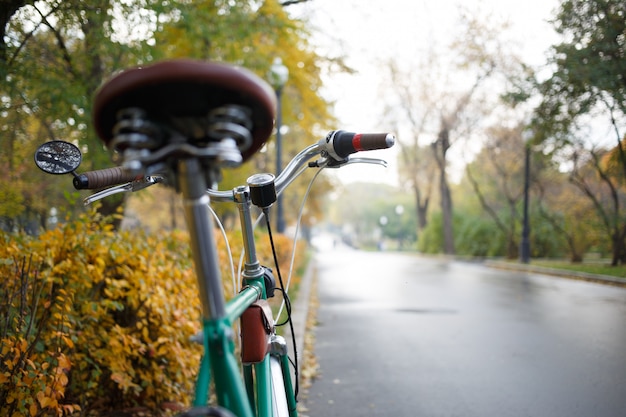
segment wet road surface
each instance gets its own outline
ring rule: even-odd
[[[318,289],[320,301],[315,351],[320,367],[320,374],[302,401],[306,407],[305,416],[477,416],[626,417],[626,289],[533,274],[494,270],[477,265],[391,253],[366,253],[345,248],[318,253]]]

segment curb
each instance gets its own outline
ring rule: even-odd
[[[519,264],[501,261],[493,261],[489,260],[483,262],[483,265],[493,268],[537,273],[565,278],[574,279],[603,284],[608,285],[612,285],[626,288],[626,279],[622,279],[609,276],[575,271],[571,271],[525,264]]]
[[[292,312],[291,317],[295,335],[295,340],[297,348],[298,370],[299,376],[301,374],[304,357],[304,341],[305,337],[307,320],[309,313],[309,308],[311,293],[312,282],[316,271],[316,267],[315,256],[312,256],[306,270],[301,279],[296,298],[292,305]],[[290,346],[292,337],[291,331],[289,326],[285,326],[283,335]],[[292,368],[292,381],[295,377],[294,370]],[[293,347],[291,346],[290,353],[293,354]]]

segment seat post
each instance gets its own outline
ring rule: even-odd
[[[179,160],[178,178],[180,190],[182,194],[187,227],[189,232],[194,264],[196,272],[202,307],[203,319],[217,319],[226,316],[225,302],[223,291],[213,227],[212,217],[209,207],[209,197],[206,192],[207,186],[203,169],[197,158]]]

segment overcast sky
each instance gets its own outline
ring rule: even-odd
[[[343,129],[362,131],[380,131],[377,126],[381,118],[380,65],[392,59],[402,62],[411,62],[432,43],[444,46],[451,38],[459,17],[459,5],[483,14],[491,13],[499,19],[510,21],[513,35],[527,63],[537,66],[545,62],[545,53],[551,44],[557,39],[548,21],[553,18],[553,12],[558,4],[557,0],[375,0],[312,0],[294,7],[293,11],[309,20],[314,30],[314,42],[322,54],[347,55],[349,65],[359,72],[351,75],[342,74],[329,76],[325,81],[326,90],[322,93],[328,98],[336,102],[335,111]],[[341,178],[366,175],[366,180],[381,180],[379,168],[359,170],[347,167]]]

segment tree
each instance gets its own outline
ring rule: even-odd
[[[601,226],[590,200],[586,198],[578,188],[573,186],[569,180],[569,174],[554,169],[542,171],[539,179],[534,182],[536,192],[535,196],[537,201],[537,214],[551,225],[552,229],[563,238],[571,262],[582,262],[587,251],[594,247],[598,250],[598,245],[601,240]]]
[[[216,0],[200,1],[147,2],[139,0],[116,2],[101,0],[89,4],[76,0],[47,0],[43,1],[3,2],[0,7],[0,23],[5,34],[0,45],[0,74],[5,82],[0,87],[0,128],[10,133],[11,150],[52,139],[63,139],[78,142],[85,153],[83,169],[97,169],[112,165],[109,156],[91,129],[91,100],[98,86],[113,73],[125,68],[159,59],[183,56],[232,62],[246,66],[264,78],[274,57],[280,55],[290,70],[290,81],[285,91],[284,119],[294,133],[293,147],[298,147],[299,138],[311,139],[298,133],[312,131],[315,126],[327,124],[331,119],[326,102],[316,93],[320,84],[319,65],[321,58],[308,46],[304,24],[291,18],[276,0],[236,2]],[[33,164],[2,148],[0,159],[5,169],[15,171],[15,164]],[[114,212],[123,200],[105,199],[103,211]],[[58,201],[48,201],[46,205],[60,205]],[[36,186],[29,182],[25,188]],[[47,196],[57,193],[42,193]]]
[[[130,48],[112,40],[114,19],[113,5],[108,2],[101,2],[88,7],[78,1],[49,1],[27,2],[19,4],[15,1],[12,15],[7,15],[3,27],[6,35],[0,72],[5,81],[1,89],[3,111],[0,124],[11,132],[10,140],[17,146],[33,150],[36,144],[49,140],[61,139],[79,142],[85,154],[83,169],[95,169],[110,165],[109,158],[90,128],[91,97],[104,78],[114,70],[115,65],[125,66],[133,62]],[[25,159],[16,159],[16,155],[10,152],[2,158],[11,172],[16,172],[16,163],[28,164],[18,170],[28,174],[32,168],[32,157]],[[59,195],[52,188],[47,188],[39,197],[46,206],[59,206],[61,201],[50,197]],[[66,180],[63,188],[58,181],[42,181],[41,176],[34,182],[30,182],[25,189],[38,186],[37,182],[64,189],[69,191],[70,182]],[[111,199],[105,202],[104,212],[114,212],[121,200]],[[120,13],[127,12],[122,6],[115,6]],[[39,214],[45,217],[45,211]]]
[[[602,227],[611,242],[613,266],[626,263],[626,220],[624,220],[624,203],[626,196],[625,178],[621,169],[622,167],[619,154],[623,152],[614,148],[610,151],[592,150],[581,155],[574,153],[573,158],[574,166],[570,174],[570,180],[592,203],[596,213],[600,219]]]
[[[623,197],[617,185],[626,174],[626,153],[622,145],[623,131],[626,121],[626,3],[620,0],[566,0],[561,5],[553,24],[564,41],[553,46],[550,59],[554,72],[548,79],[538,84],[538,90],[542,95],[542,100],[536,109],[533,122],[536,136],[535,140],[554,153],[564,152],[573,156],[572,181],[592,203],[598,215],[604,219],[605,229],[613,246],[613,265],[626,262],[626,224],[623,220]],[[615,173],[610,174],[601,160],[603,151],[598,143],[611,137],[615,144],[614,149],[620,168],[619,176]],[[591,127],[591,118],[595,124],[603,123],[611,128],[605,136],[595,134],[600,130]],[[590,182],[589,167],[594,171],[599,181]],[[607,198],[600,198],[604,186],[608,191]]]
[[[428,72],[420,71],[402,72],[394,62],[389,62],[389,68],[391,83],[390,87],[394,92],[398,102],[386,109],[386,117],[391,125],[395,125],[395,131],[400,131],[401,127],[400,117],[409,127],[399,136],[403,139],[398,141],[400,152],[399,160],[400,164],[400,175],[407,180],[409,188],[413,193],[416,205],[418,234],[427,226],[428,220],[427,215],[433,191],[433,187],[436,173],[434,155],[429,147],[419,143],[426,134],[432,106],[426,105],[429,101],[427,83]],[[416,79],[413,77],[416,73],[421,75]],[[399,113],[396,109],[400,109]]]
[[[519,210],[524,194],[524,159],[518,156],[525,152],[525,145],[522,135],[523,127],[509,128],[498,126],[487,130],[488,137],[480,153],[472,163],[466,166],[466,177],[470,183],[483,209],[491,218],[506,240],[506,256],[510,259],[518,258],[519,228],[521,222]]]
[[[443,251],[449,255],[455,252],[453,224],[453,204],[448,176],[449,152],[454,145],[470,138],[479,124],[486,119],[491,110],[486,102],[498,97],[492,92],[503,86],[496,80],[496,75],[506,78],[519,62],[504,46],[506,42],[503,34],[507,25],[483,15],[467,13],[461,15],[457,37],[449,48],[453,56],[446,55],[439,49],[432,49],[422,57],[421,64],[403,70],[403,77],[399,76],[396,67],[392,66],[392,80],[401,82],[394,90],[399,99],[392,104],[403,106],[405,116],[400,123],[406,123],[412,131],[408,138],[422,138],[430,140],[438,184],[442,221]],[[416,152],[421,150],[409,142],[402,152]],[[416,78],[418,82],[403,83]],[[414,161],[422,160],[416,157]]]
[[[404,190],[384,184],[358,183],[351,183],[340,188],[336,198],[333,198],[332,204],[326,204],[327,213],[325,217],[329,222],[332,229],[338,230],[342,233],[344,240],[374,247],[378,243],[384,238],[393,239],[402,245],[414,242],[416,238],[416,216],[413,207],[413,201]]]
[[[0,3],[0,62],[6,63],[7,57],[7,44],[6,40],[7,28],[7,24],[19,8],[29,4],[33,4],[36,0],[6,0]]]

